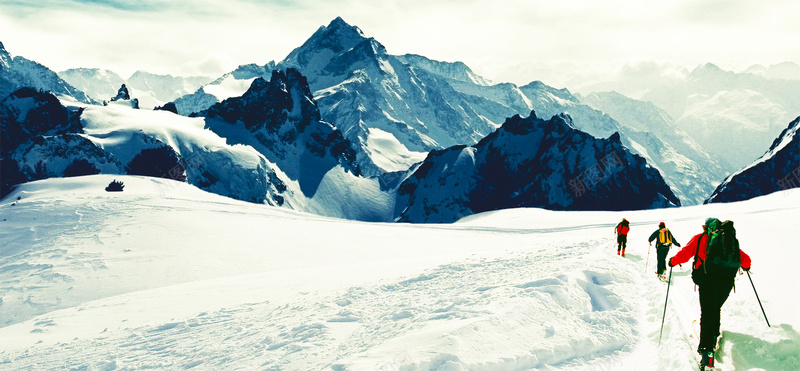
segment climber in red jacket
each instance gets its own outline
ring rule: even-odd
[[[615,232],[617,236],[618,249],[617,254],[624,257],[627,240],[627,235],[630,229],[629,227],[629,223],[624,217],[621,222],[616,226]]]
[[[740,267],[746,271],[750,269],[751,263],[750,257],[739,249],[739,244],[732,221],[721,222],[715,218],[708,218],[703,226],[704,232],[694,236],[669,262],[670,267],[687,262],[691,257],[695,257],[693,264],[692,279],[699,288],[699,298],[701,310],[700,324],[701,328],[698,351],[702,356],[701,365],[713,367],[714,357],[714,351],[720,330],[720,322],[721,308],[728,297],[733,287],[735,275]]]

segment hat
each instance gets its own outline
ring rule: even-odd
[[[713,231],[717,229],[720,224],[720,220],[716,218],[710,217],[708,218],[707,218],[704,224],[708,229]]]
[[[661,228],[665,227],[665,223],[664,222],[660,222],[659,225],[660,229]]]

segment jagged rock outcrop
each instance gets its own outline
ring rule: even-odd
[[[122,84],[120,88],[118,89],[117,93],[118,94],[110,99],[111,101],[124,100],[130,100],[131,98],[129,92],[129,91],[126,86],[126,84]]]
[[[176,106],[174,102],[169,102],[161,106],[155,107],[154,110],[161,110],[171,112],[177,114],[178,114],[178,111]]]
[[[729,176],[714,192],[706,201],[706,203],[741,201],[779,191],[800,187],[800,133],[800,116],[793,121],[789,125],[772,144],[767,152],[760,158],[750,165]]]
[[[2,120],[2,128],[0,132],[0,141],[3,155],[10,153],[23,143],[37,136],[66,134],[71,133],[79,133],[83,130],[79,120],[79,113],[72,114],[61,104],[56,96],[49,92],[38,91],[32,88],[23,88],[14,92],[0,102],[0,120]]]
[[[516,116],[507,119],[503,126],[473,146],[458,146],[432,152],[399,187],[396,214],[400,222],[453,222],[464,216],[485,211],[519,207],[538,207],[556,210],[628,210],[678,206],[680,202],[658,172],[641,157],[630,153],[621,143],[619,135],[615,133],[607,139],[599,139],[574,128],[568,115],[557,115],[546,121],[538,118],[533,113],[527,118]]]
[[[305,195],[313,195],[319,182],[326,172],[336,166],[340,166],[346,171],[356,175],[360,173],[351,144],[334,125],[321,120],[319,110],[312,96],[306,79],[297,70],[290,68],[285,71],[273,71],[270,81],[259,78],[254,80],[249,90],[240,97],[230,98],[209,108],[204,114],[207,118],[207,125],[212,130],[234,142],[252,145],[285,172],[289,178],[299,182]],[[233,134],[231,130],[237,127],[245,129],[246,133]]]
[[[71,167],[76,160],[83,160],[96,169],[114,170],[118,169],[112,159],[90,141],[80,135],[84,131],[80,119],[83,109],[71,111],[62,105],[56,96],[49,92],[44,92],[29,88],[21,88],[0,102],[0,172],[3,176],[0,197],[4,196],[12,190],[14,186],[24,182],[52,177],[61,177],[76,170]]]

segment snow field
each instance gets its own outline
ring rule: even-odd
[[[453,225],[421,225],[363,223],[318,217],[224,198],[181,183],[144,177],[98,175],[27,183],[0,204],[0,369],[332,369],[336,370],[459,369],[503,370],[550,369],[694,369],[690,319],[700,316],[687,265],[675,268],[661,346],[657,345],[667,284],[655,280],[655,252],[647,259],[646,240],[659,221],[665,221],[680,242],[689,241],[707,215],[736,221],[743,249],[753,257],[753,278],[774,328],[767,328],[746,277],[741,277],[723,310],[722,363],[736,368],[797,369],[796,296],[786,295],[784,281],[797,252],[786,248],[792,240],[786,231],[796,229],[800,192],[786,192],[743,203],[633,212],[555,212],[533,209],[518,209],[475,215]],[[626,259],[615,256],[612,229],[623,216],[633,222]],[[123,193],[107,193],[101,189],[114,177],[126,183]]]

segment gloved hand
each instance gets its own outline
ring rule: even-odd
[[[746,267],[748,268],[742,268],[744,271],[749,272],[750,268],[751,267]]]
[[[668,261],[668,266],[671,268],[675,266],[675,264],[674,264],[670,261],[672,260]]]

